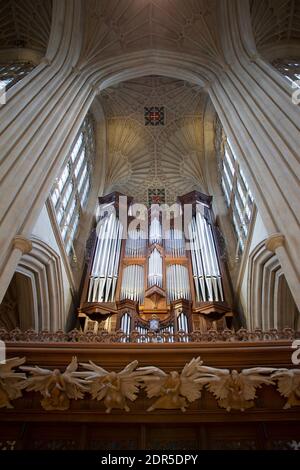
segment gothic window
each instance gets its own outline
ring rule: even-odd
[[[35,67],[33,63],[27,62],[20,62],[22,63],[6,64],[0,65],[0,80],[2,83],[2,88],[4,84],[7,90],[10,88],[23,78]]]
[[[253,197],[250,191],[245,177],[229,144],[229,141],[227,140],[224,147],[224,152],[222,157],[221,170],[221,182],[226,201],[232,220],[235,232],[238,240],[239,250],[241,253],[244,249],[246,240],[248,236],[249,226],[252,214],[254,203]]]
[[[94,160],[95,148],[95,143],[93,123],[91,116],[89,114],[85,119],[72,147],[68,158],[55,182],[51,191],[51,198],[55,211],[57,220],[67,252],[70,256],[73,248],[73,244],[79,224],[80,216],[86,205],[91,184],[91,177]]]
[[[277,60],[273,62],[273,66],[282,74],[288,79],[291,84],[297,82],[300,78],[300,59],[292,59],[288,60]]]

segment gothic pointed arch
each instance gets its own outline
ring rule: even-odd
[[[20,260],[8,290],[1,305],[1,313],[0,324],[9,330],[17,327],[23,330],[32,328],[38,331],[45,330],[56,331],[60,329],[64,329],[66,321],[64,309],[64,295],[61,262],[59,255],[45,242],[35,237],[31,237],[32,249],[29,253],[24,254]]]
[[[300,315],[289,288],[281,266],[276,254],[269,251],[265,248],[265,241],[262,241],[251,253],[249,259],[248,288],[248,325],[251,329],[260,328],[267,330],[274,328],[280,329],[288,327],[298,330],[300,322]]]

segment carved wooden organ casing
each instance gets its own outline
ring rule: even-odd
[[[98,199],[101,209],[82,294],[79,312],[79,318],[82,328],[86,331],[123,332],[124,341],[130,340],[130,335],[138,334],[142,342],[150,341],[152,337],[161,337],[165,341],[173,341],[181,335],[181,340],[188,341],[188,335],[198,330],[205,331],[211,328],[220,329],[231,327],[233,314],[230,305],[230,293],[222,260],[219,253],[218,242],[211,205],[212,197],[195,191],[178,198],[177,204],[168,209],[164,206],[152,205],[150,209],[134,204],[132,199],[115,192]]]

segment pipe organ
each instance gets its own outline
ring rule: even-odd
[[[88,300],[90,302],[108,302],[114,300],[118,277],[119,266],[121,246],[123,228],[121,223],[117,218],[114,213],[110,213],[100,221],[95,253],[89,285]]]
[[[128,237],[125,244],[125,256],[135,258],[139,258],[145,256],[146,250],[146,234],[144,231],[138,230],[128,230]]]
[[[165,246],[165,250],[166,254],[175,257],[181,257],[185,256],[185,242],[184,235],[182,230],[175,229],[166,230]]]
[[[199,330],[231,328],[234,315],[230,307],[231,297],[223,262],[219,254],[218,241],[211,205],[212,197],[194,191],[186,195],[179,197],[177,203],[179,210],[166,216],[158,205],[146,210],[147,217],[144,224],[136,220],[132,227],[132,199],[118,193],[113,193],[99,199],[101,211],[97,227],[97,237],[90,259],[79,308],[79,320],[83,327],[87,321],[92,329],[91,322],[109,326],[109,331],[120,330],[124,336],[124,341],[130,341],[130,334],[139,334],[138,342],[150,342],[155,337],[157,341],[172,342],[176,340],[188,341],[189,335],[194,331]]]
[[[181,298],[184,299],[190,299],[190,293],[189,276],[188,269],[186,266],[179,264],[168,265],[166,273],[167,279],[167,292],[169,301],[177,300]]]
[[[122,283],[121,288],[121,292],[120,299],[128,299],[139,302],[140,306],[143,304],[144,296],[144,267],[136,264],[131,265],[127,266],[123,269]]]
[[[155,247],[149,256],[148,263],[148,286],[150,287],[156,285],[162,288],[163,274],[163,262],[162,257],[160,253],[156,247]]]
[[[196,292],[196,297],[198,301],[215,301],[224,300],[221,275],[215,247],[213,234],[211,225],[208,218],[204,214],[197,212],[195,216],[193,216],[189,226],[189,230],[190,240],[193,240],[192,245],[191,254],[193,275]]]

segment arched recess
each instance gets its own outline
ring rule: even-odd
[[[0,305],[0,327],[10,331],[15,328],[19,328],[22,330],[26,330],[34,326],[38,311],[36,285],[35,277],[33,273],[22,268],[15,272],[1,304]]]
[[[248,327],[252,329],[259,328],[266,330],[273,328],[281,329],[286,327],[290,327],[297,330],[300,326],[300,315],[287,283],[286,279],[277,256],[265,248],[265,241],[263,241],[253,250],[249,257],[248,286]]]
[[[32,244],[32,248],[31,252],[22,256],[12,280],[0,307],[0,325],[8,329],[12,329],[17,327],[23,330],[32,328],[38,331],[44,330],[55,331],[65,328],[64,299],[63,282],[60,257],[52,248],[40,239],[33,237],[31,240]]]

